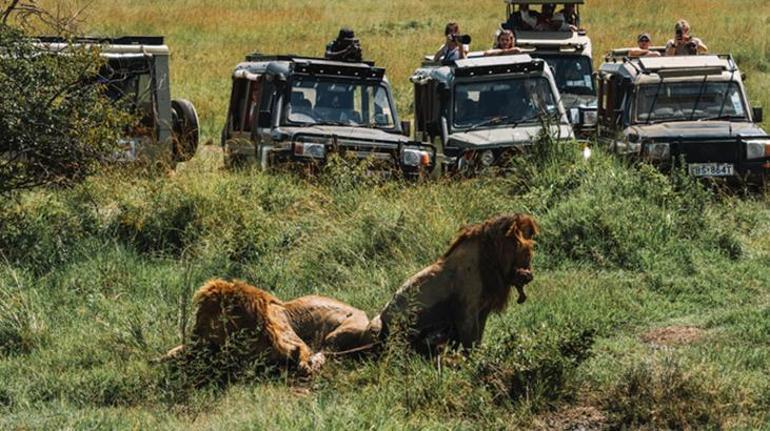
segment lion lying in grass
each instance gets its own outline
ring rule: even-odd
[[[265,353],[270,361],[277,364],[295,364],[301,372],[309,374],[318,370],[324,361],[324,352],[340,352],[366,348],[387,340],[393,331],[403,330],[411,344],[419,351],[429,351],[442,344],[451,344],[471,348],[481,341],[489,313],[505,310],[513,285],[518,291],[518,304],[526,301],[524,286],[532,280],[531,263],[534,243],[533,238],[539,231],[536,223],[530,216],[517,214],[499,217],[465,228],[442,257],[406,281],[379,315],[370,321],[364,312],[334,299],[318,296],[306,296],[285,303],[263,290],[238,281],[211,280],[195,294],[194,301],[198,306],[191,344],[217,350],[225,344],[229,336],[245,331],[254,341],[249,344],[248,354],[255,355]],[[189,348],[183,345],[170,350],[164,358],[173,358]]]
[[[269,293],[243,282],[216,279],[208,282],[198,290],[193,299],[197,307],[192,337],[192,342],[189,346],[181,345],[170,350],[162,359],[174,358],[188,351],[191,347],[204,348],[217,351],[234,335],[246,336],[250,341],[244,354],[254,356],[264,353],[269,362],[279,365],[295,365],[303,374],[310,374],[318,370],[324,362],[324,352],[335,352],[344,351],[372,343],[374,338],[370,330],[378,331],[376,327],[372,327],[364,312],[334,299],[314,295],[302,297],[285,303]]]
[[[421,351],[432,350],[436,345],[448,343],[470,348],[481,341],[489,313],[503,311],[507,306],[512,287],[517,287],[519,304],[526,301],[524,286],[532,280],[531,261],[533,255],[534,237],[538,232],[538,226],[532,218],[526,215],[517,214],[497,217],[480,224],[466,227],[442,257],[406,281],[379,315],[372,320],[371,331],[376,331],[381,328],[380,339],[386,339],[395,328],[406,329],[407,338],[415,348]]]

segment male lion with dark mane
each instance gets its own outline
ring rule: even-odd
[[[533,238],[538,232],[537,223],[528,215],[517,214],[496,217],[483,223],[464,228],[445,254],[435,262],[406,281],[379,315],[373,319],[370,327],[372,332],[380,331],[380,339],[385,340],[395,328],[407,329],[407,338],[416,349],[422,351],[431,350],[438,344],[451,343],[470,348],[481,341],[488,316],[492,312],[500,312],[506,309],[513,285],[518,290],[518,304],[525,303],[526,297],[523,287],[533,279],[531,267],[534,243]]]
[[[374,342],[374,334],[370,333],[369,320],[364,312],[349,305],[327,297],[312,295],[285,302],[265,291],[240,281],[228,281],[217,279],[208,282],[195,293],[194,302],[197,307],[191,344],[177,346],[169,351],[161,360],[177,357],[193,348],[204,348],[216,352],[234,335],[247,336],[246,355],[254,357],[264,353],[269,362],[279,365],[296,365],[301,373],[310,374],[317,371],[324,362],[324,352],[336,352],[350,350]]]
[[[250,338],[247,355],[266,354],[269,361],[278,364],[294,364],[307,375],[317,371],[324,362],[324,352],[348,352],[368,349],[387,339],[395,329],[404,329],[411,344],[419,351],[431,350],[438,345],[448,343],[470,348],[481,341],[488,316],[492,312],[500,312],[505,309],[513,286],[518,290],[518,304],[526,301],[524,286],[532,280],[531,262],[534,244],[533,237],[539,232],[536,222],[527,215],[516,214],[498,217],[464,229],[442,257],[406,281],[379,315],[370,321],[363,311],[333,299],[319,296],[307,296],[285,302],[262,290],[240,281],[210,280],[193,297],[197,308],[191,344],[178,346],[167,353],[165,359],[176,357],[193,347],[202,347],[216,351],[233,335],[245,332]]]

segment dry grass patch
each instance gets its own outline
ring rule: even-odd
[[[670,326],[653,329],[641,335],[643,341],[654,346],[677,346],[691,344],[698,341],[704,337],[705,331],[700,328],[692,326]]]

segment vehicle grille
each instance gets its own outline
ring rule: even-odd
[[[740,159],[740,144],[736,141],[726,141],[724,142],[684,142],[678,144],[678,153],[684,156],[686,161],[690,163],[707,163],[712,162],[737,163]]]

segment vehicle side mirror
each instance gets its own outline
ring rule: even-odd
[[[271,124],[272,116],[270,111],[260,111],[258,117],[257,126],[260,128],[270,128]]]
[[[763,121],[763,108],[761,107],[755,107],[752,109],[752,113],[753,121],[756,123],[762,123]]]
[[[401,130],[403,135],[407,137],[411,137],[411,122],[409,121],[401,121]]]

